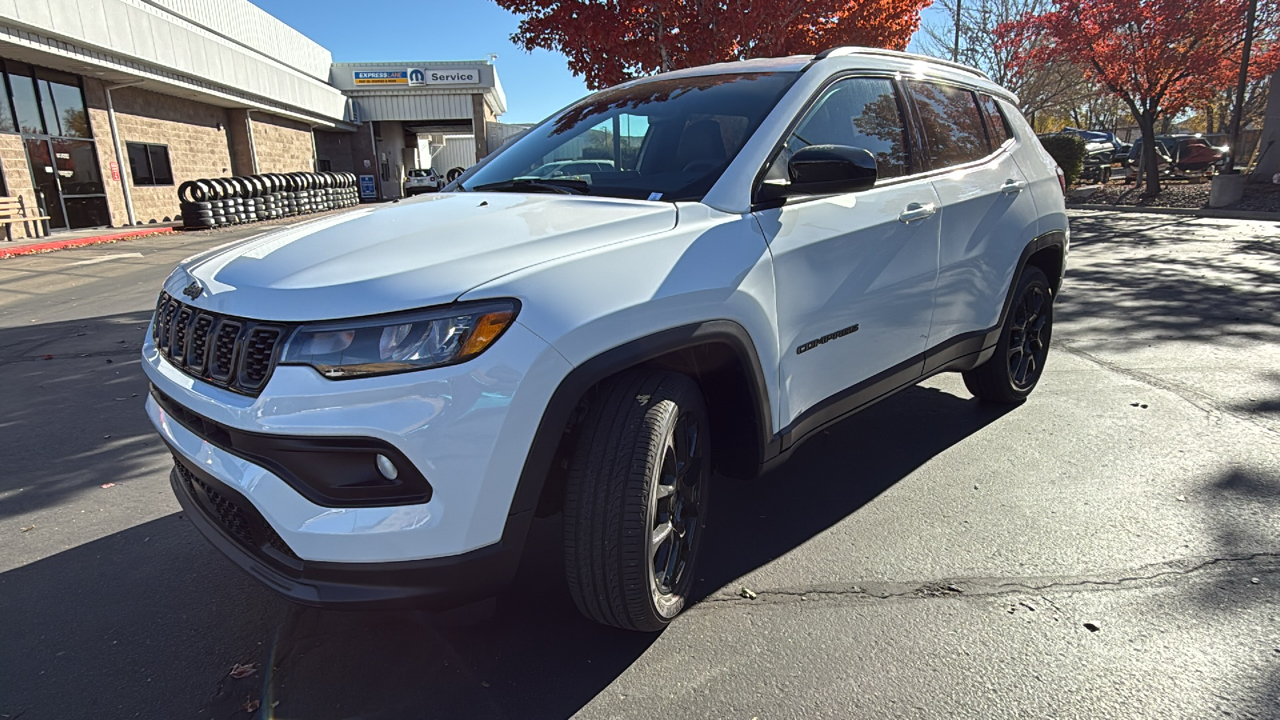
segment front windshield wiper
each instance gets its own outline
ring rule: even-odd
[[[506,191],[523,192],[553,192],[563,194],[584,195],[589,194],[590,186],[586,181],[563,179],[550,180],[533,178],[517,178],[509,180],[475,186],[470,189],[476,191],[502,192]]]

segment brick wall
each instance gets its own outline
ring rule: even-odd
[[[6,195],[24,198],[29,215],[35,216],[40,214],[38,209],[23,141],[20,135],[8,133],[0,133],[0,167],[3,171]],[[21,239],[29,236],[23,224],[14,224],[9,226],[15,239]],[[36,235],[37,229],[34,222],[28,224],[31,230],[31,235]]]
[[[167,186],[130,186],[136,219],[141,223],[163,222],[181,217],[177,187],[187,180],[231,176],[231,163],[227,133],[228,115],[224,108],[131,87],[114,90],[112,96],[122,148],[127,156],[119,162],[122,181],[132,179],[125,144],[130,141],[167,145],[175,184]],[[110,130],[105,110],[105,99],[100,82],[85,79],[85,92],[102,169],[106,182],[113,223],[124,224],[125,218],[122,189],[109,179],[109,163],[115,159]]]
[[[253,142],[259,173],[282,173],[314,170],[312,131],[308,125],[260,112],[255,111],[251,113]]]

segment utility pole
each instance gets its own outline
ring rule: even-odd
[[[1246,16],[1246,22],[1241,64],[1239,73],[1236,97],[1229,130],[1229,161],[1227,171],[1234,174],[1240,141],[1240,135],[1244,101],[1248,79],[1248,68],[1250,60],[1251,48],[1256,22],[1257,0],[1250,0]]]
[[[952,57],[952,62],[959,62],[961,23],[962,0],[955,0],[954,37],[954,41]]]

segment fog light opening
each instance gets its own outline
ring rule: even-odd
[[[380,454],[376,454],[376,466],[381,475],[388,480],[396,480],[398,476],[398,469],[392,461],[387,456]]]

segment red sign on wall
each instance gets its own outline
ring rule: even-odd
[[[120,179],[119,167],[117,162],[111,161],[109,164],[111,175],[111,179],[114,181],[119,181]]]

